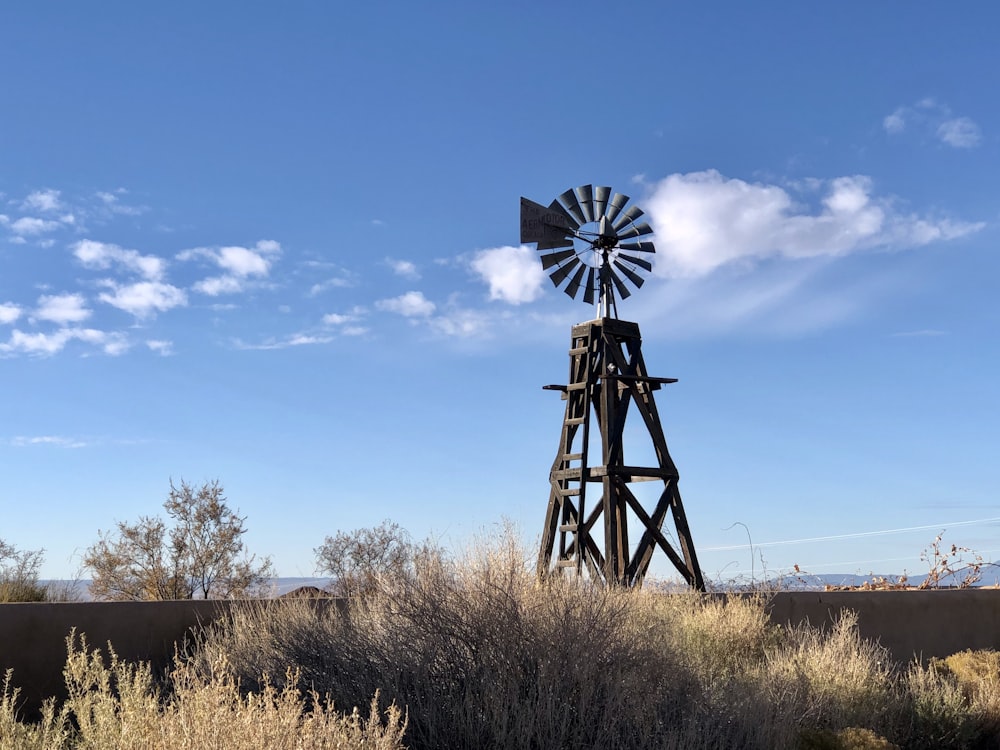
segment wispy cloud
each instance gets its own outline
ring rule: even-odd
[[[395,274],[404,278],[412,280],[416,280],[420,278],[420,274],[415,264],[411,261],[386,258],[386,263],[392,270]]]
[[[920,329],[918,330],[898,332],[891,335],[895,337],[938,337],[947,335],[947,331],[935,329]]]
[[[932,136],[951,147],[967,149],[976,147],[983,141],[980,126],[968,116],[954,116],[950,108],[932,98],[925,98],[912,105],[898,107],[890,114],[884,117],[882,122],[883,128],[889,135],[899,135],[909,130]]]
[[[29,211],[52,212],[62,210],[63,205],[60,199],[61,192],[58,190],[46,189],[32,192],[25,199],[22,203],[22,209]]]
[[[23,217],[14,221],[9,224],[10,229],[17,235],[22,237],[29,236],[36,236],[42,234],[51,232],[59,228],[62,225],[58,221],[33,217]]]
[[[18,436],[10,439],[9,445],[16,447],[51,446],[55,447],[72,448],[81,448],[86,447],[90,444],[83,440],[62,436],[44,435],[46,436]]]
[[[22,354],[37,356],[49,356],[59,353],[72,341],[79,341],[99,348],[112,357],[125,352],[130,347],[124,334],[116,332],[109,333],[98,329],[65,327],[49,333],[41,332],[27,332],[17,329],[13,330],[8,342],[0,342],[0,355],[7,356]]]
[[[150,350],[162,356],[169,356],[173,354],[173,341],[152,339],[146,341],[145,344]]]
[[[327,344],[334,340],[333,336],[302,333],[295,333],[281,339],[270,338],[260,343],[248,343],[236,338],[233,343],[237,349],[248,350],[278,350],[292,347]]]
[[[72,247],[74,255],[83,266],[88,268],[107,269],[115,265],[137,273],[151,280],[159,280],[163,275],[166,265],[164,259],[151,255],[143,255],[135,250],[124,249],[114,244],[95,241],[87,239],[75,243]]]

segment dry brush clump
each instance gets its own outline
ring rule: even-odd
[[[457,559],[424,547],[404,575],[385,580],[348,599],[250,601],[199,634],[183,653],[166,683],[156,683],[145,669],[81,647],[71,648],[67,671],[70,699],[60,708],[50,702],[40,723],[28,726],[14,721],[10,685],[0,704],[0,747],[170,747],[168,737],[184,737],[188,747],[354,747],[465,748],[708,748],[836,750],[996,747],[1000,738],[1000,656],[980,651],[902,668],[891,662],[885,649],[859,638],[856,619],[850,613],[826,628],[783,628],[771,623],[762,596],[682,594],[606,589],[571,579],[536,580],[530,560],[509,539]],[[355,711],[346,717],[333,711],[333,705]]]
[[[382,709],[377,695],[368,702],[366,716],[356,708],[348,714],[339,713],[329,699],[314,692],[300,693],[294,669],[285,673],[281,689],[262,679],[259,690],[241,690],[230,671],[217,663],[208,676],[197,674],[182,662],[163,683],[155,680],[148,664],[133,664],[120,660],[109,645],[106,655],[88,646],[85,638],[71,634],[67,641],[68,655],[64,673],[68,696],[60,706],[53,699],[45,702],[39,722],[23,723],[17,716],[18,693],[8,672],[0,697],[0,750],[188,750],[198,748],[301,750],[401,750],[406,719],[394,704]]]
[[[535,748],[615,747],[622,748],[966,747],[995,734],[986,714],[952,676],[917,665],[905,670],[893,664],[885,650],[858,637],[856,618],[848,614],[824,631],[813,627],[781,628],[769,622],[765,598],[609,590],[572,580],[537,581],[530,561],[516,545],[504,540],[457,561],[438,551],[423,549],[409,574],[381,582],[369,592],[342,602],[293,601],[249,604],[203,633],[187,664],[201,675],[221,659],[240,684],[258,690],[262,673],[283,688],[282,676],[290,665],[297,669],[302,685],[330,695],[339,706],[357,705],[376,692],[408,711],[407,745],[415,749],[444,747]]]

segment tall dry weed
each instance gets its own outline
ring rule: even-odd
[[[382,711],[377,694],[369,703],[366,717],[357,708],[349,714],[338,713],[330,700],[312,691],[304,702],[294,670],[288,671],[281,690],[264,680],[260,691],[241,691],[230,670],[217,663],[208,679],[182,664],[162,686],[157,684],[147,664],[132,664],[121,660],[109,646],[106,656],[74,633],[68,638],[68,656],[64,673],[69,698],[57,709],[53,700],[46,703],[39,723],[27,724],[17,720],[17,690],[11,687],[9,673],[0,698],[0,748],[14,750],[185,750],[200,748],[299,750],[401,750],[406,723],[402,713],[394,704]]]

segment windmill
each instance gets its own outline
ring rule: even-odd
[[[585,185],[566,191],[546,207],[521,197],[521,243],[536,243],[542,265],[555,286],[572,298],[596,306],[596,319],[574,325],[571,333],[569,378],[567,385],[548,385],[543,388],[560,392],[566,403],[558,451],[550,472],[550,492],[538,560],[538,573],[542,576],[570,571],[610,585],[641,586],[655,551],[660,548],[689,585],[703,591],[704,585],[678,487],[679,473],[668,451],[653,394],[676,379],[649,376],[643,358],[638,324],[617,319],[617,303],[642,286],[655,246],[647,238],[654,232],[637,206],[628,206],[630,198],[607,187]],[[626,462],[624,448],[626,417],[639,413],[656,459],[656,466],[635,466]],[[633,485],[644,481],[663,484],[657,500],[648,505],[641,501]],[[668,514],[672,520],[679,552],[663,532]],[[633,547],[630,543],[630,519],[641,535]],[[603,527],[603,545],[598,544],[601,523]]]

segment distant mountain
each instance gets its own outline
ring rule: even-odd
[[[92,601],[89,590],[91,581],[87,579],[79,580],[40,580],[40,584],[50,586],[55,590],[57,599],[69,601]],[[272,597],[277,597],[304,586],[314,586],[321,589],[326,588],[331,582],[331,578],[307,577],[287,577],[271,579]]]

